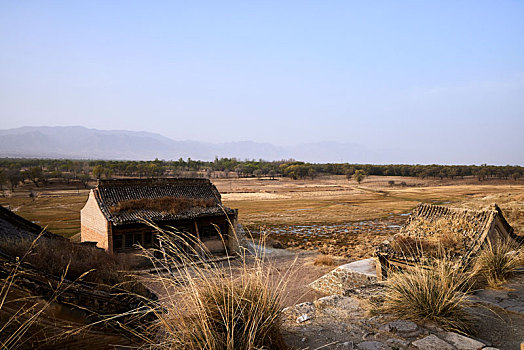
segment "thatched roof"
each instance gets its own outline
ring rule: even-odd
[[[235,210],[223,207],[220,194],[214,185],[208,179],[196,178],[161,178],[159,179],[134,179],[100,180],[93,192],[100,208],[108,221],[116,225],[138,223],[146,220],[155,222],[164,221],[170,221],[228,214],[235,215]]]

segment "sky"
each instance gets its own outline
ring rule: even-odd
[[[431,162],[432,157],[455,159],[464,164],[484,153],[489,160],[499,157],[513,164],[524,164],[524,1],[328,1],[109,1],[0,1],[0,127],[81,125],[91,128],[158,132],[173,139],[218,142],[249,140],[284,145],[325,141],[354,143],[375,149],[417,153],[421,156],[414,161]]]

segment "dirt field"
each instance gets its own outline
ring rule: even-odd
[[[325,225],[342,224],[381,219],[387,219],[393,215],[407,213],[420,202],[424,202],[478,208],[494,202],[499,204],[515,229],[524,232],[524,181],[498,180],[480,182],[475,178],[449,180],[373,176],[367,178],[359,185],[353,181],[349,181],[343,176],[334,176],[327,178],[318,178],[311,180],[294,180],[286,178],[271,180],[251,178],[245,179],[211,179],[222,194],[223,202],[226,206],[239,209],[239,221],[251,229],[258,230],[261,226],[270,227],[286,225],[307,225],[320,224]],[[80,229],[80,210],[87,200],[88,190],[58,185],[38,188],[27,185],[12,193],[5,191],[0,199],[0,204],[8,207],[24,217],[48,228],[55,233],[70,237],[78,233]],[[34,201],[29,195],[31,190],[35,194]],[[396,185],[390,186],[388,181],[394,181]]]
[[[274,181],[253,179],[213,180],[222,194],[224,205],[239,209],[240,222],[252,228],[262,225],[299,225],[343,223],[386,218],[392,214],[399,214],[408,212],[420,202],[451,205],[476,207],[496,202],[504,206],[524,207],[524,182],[516,182],[512,180],[492,182],[480,182],[475,179],[465,179],[445,180],[374,176],[367,178],[359,185],[353,181],[349,181],[342,176],[324,179],[302,180],[279,179]],[[522,218],[516,218],[518,226],[522,227]],[[387,181],[395,181],[396,185],[390,186]],[[399,186],[400,182],[405,182],[407,186]]]

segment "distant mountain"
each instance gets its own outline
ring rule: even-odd
[[[278,146],[268,143],[259,143],[250,141],[219,143],[211,143],[195,141],[176,141],[156,133],[127,131],[123,130],[104,130],[90,129],[79,126],[69,127],[26,127],[4,130],[0,130],[0,157],[34,157],[57,158],[135,160],[148,160],[156,158],[168,160],[183,158],[189,158],[203,160],[212,160],[215,156],[222,157],[235,157],[241,159],[262,159],[267,160],[294,159],[312,162],[381,162],[380,155],[371,151],[361,145],[346,143],[326,142],[310,143],[291,146]]]

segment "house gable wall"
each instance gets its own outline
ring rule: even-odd
[[[510,235],[506,228],[498,217],[496,217],[494,221],[490,231],[487,236],[487,240],[489,240],[493,243],[510,239]]]
[[[97,242],[97,247],[110,251],[112,251],[110,236],[111,226],[100,209],[95,197],[93,190],[91,190],[87,201],[84,207],[81,211],[81,242]]]

